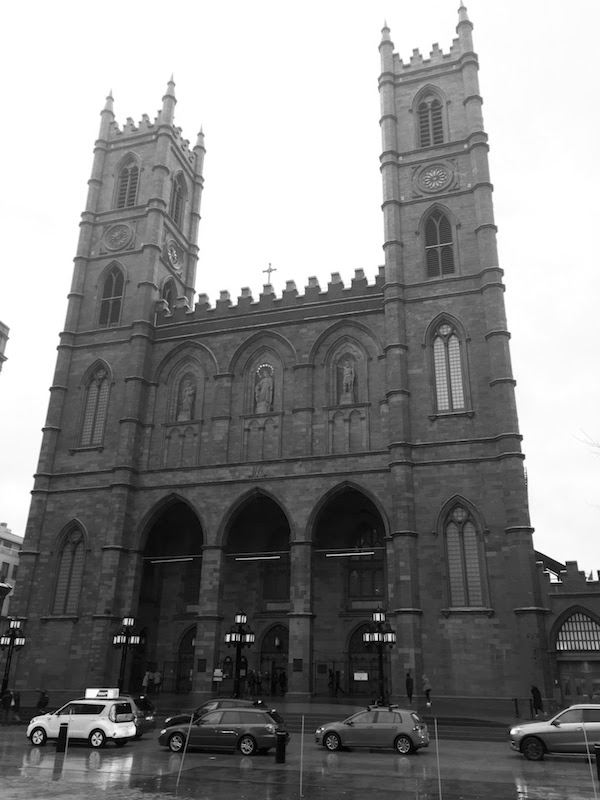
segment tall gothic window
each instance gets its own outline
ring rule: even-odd
[[[185,197],[185,183],[180,174],[174,179],[170,205],[170,216],[180,228],[183,220],[183,213]]]
[[[455,273],[454,246],[453,242],[452,227],[446,215],[442,213],[439,209],[435,209],[428,218],[425,224],[425,250],[427,270],[427,277],[436,277]]]
[[[348,558],[348,595],[350,599],[371,599],[380,601],[385,597],[384,582],[384,546],[381,533],[369,524],[365,523],[358,528],[351,546],[357,549],[357,554]]]
[[[100,366],[93,373],[86,387],[85,403],[80,442],[82,447],[102,445],[107,415],[109,391],[109,377],[106,369]]]
[[[98,323],[100,327],[111,327],[119,325],[124,289],[124,277],[121,269],[115,265],[108,273],[104,280],[100,304],[99,319]]]
[[[79,528],[73,528],[64,539],[58,554],[54,595],[52,607],[52,613],[56,615],[71,615],[77,613],[83,577],[85,547],[83,534]]]
[[[437,326],[433,338],[433,354],[436,404],[437,412],[447,412],[464,410],[466,408],[460,341],[455,327],[445,320]]]
[[[421,148],[443,143],[444,139],[442,112],[442,105],[439,99],[433,95],[428,95],[419,103],[418,110],[419,138],[419,145]]]
[[[136,205],[139,175],[139,169],[137,165],[134,161],[129,161],[121,170],[118,177],[117,196],[116,205],[118,209],[135,206]]]
[[[484,587],[478,537],[475,521],[469,511],[463,505],[457,505],[450,512],[445,523],[445,537],[449,587],[450,605],[454,607],[480,607],[484,605]]]

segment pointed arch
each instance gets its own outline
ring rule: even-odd
[[[600,616],[590,609],[577,603],[564,610],[553,623],[549,638],[549,648],[557,653],[590,652],[600,652]]]
[[[139,157],[133,153],[128,153],[121,161],[116,170],[116,178],[114,204],[115,209],[122,209],[132,207],[137,204],[140,172]]]
[[[167,305],[170,312],[174,310],[177,297],[177,288],[174,279],[170,278],[164,282],[161,293],[161,298]]]
[[[84,447],[100,447],[103,443],[107,418],[110,392],[112,381],[111,371],[104,359],[98,359],[86,372],[83,379],[84,396],[79,439],[79,446]]]
[[[439,87],[429,84],[421,89],[414,98],[412,110],[413,117],[416,121],[416,143],[418,148],[423,148],[441,144],[448,140],[447,129],[447,121],[445,111],[446,99]]]
[[[436,203],[427,210],[421,219],[420,230],[424,248],[424,254],[425,274],[427,278],[436,278],[445,277],[455,274],[457,270],[456,243],[456,226],[452,213],[444,206]]]
[[[205,531],[205,523],[199,509],[193,501],[178,492],[171,492],[160,499],[146,512],[139,525],[136,536],[136,543],[137,549],[141,552],[146,548],[148,538],[154,526],[161,517],[173,506],[180,504],[187,506],[192,513],[197,519],[201,529]]]
[[[433,393],[433,406],[434,414],[442,414],[468,411],[471,407],[469,388],[466,345],[468,340],[463,327],[459,321],[451,315],[443,313],[435,318],[426,331],[425,342]]]
[[[180,170],[173,178],[170,202],[169,211],[169,215],[175,224],[181,229],[184,217],[184,210],[187,197],[187,185],[183,174]]]
[[[121,264],[115,261],[110,263],[101,276],[99,282],[100,288],[100,300],[98,310],[98,327],[102,328],[115,327],[119,325],[121,317],[122,307],[124,297],[125,279],[125,272]]]
[[[453,608],[481,608],[489,606],[489,595],[485,562],[485,545],[483,537],[483,522],[480,514],[472,503],[460,495],[455,495],[444,504],[438,517],[438,530],[442,535],[446,568],[448,607]]]
[[[79,520],[73,519],[58,536],[55,565],[55,577],[52,601],[52,614],[59,616],[77,616],[83,582],[85,563],[86,541],[87,537],[83,526]]]
[[[390,528],[390,524],[384,504],[369,490],[354,481],[345,480],[325,491],[321,497],[316,499],[314,506],[310,515],[307,520],[306,527],[304,533],[311,541],[313,539],[312,532],[314,532],[316,522],[328,504],[342,494],[349,491],[354,491],[359,493],[372,503],[382,521],[384,528],[384,539],[389,536]]]
[[[235,499],[223,517],[219,525],[217,533],[217,542],[221,543],[223,546],[227,546],[227,541],[232,525],[239,514],[247,504],[257,499],[266,499],[272,501],[279,509],[285,518],[290,531],[290,541],[291,541],[294,528],[293,517],[288,507],[281,499],[265,488],[253,488],[245,492]]]

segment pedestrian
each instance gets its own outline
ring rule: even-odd
[[[43,714],[48,706],[49,702],[49,698],[48,695],[44,689],[39,690],[39,695],[38,700],[36,706],[36,710],[38,714]]]
[[[408,700],[409,704],[412,705],[413,692],[414,688],[414,682],[410,670],[407,671],[405,684],[406,686],[406,693]]]
[[[426,674],[423,672],[422,679],[423,690],[426,698],[426,703],[427,707],[431,707],[431,700],[430,695],[432,688],[431,684]]]
[[[334,694],[334,673],[332,669],[329,669],[328,678],[328,688],[329,696],[333,696]]]
[[[154,694],[159,695],[160,693],[162,682],[162,674],[160,670],[156,670],[153,674],[153,688]]]
[[[282,696],[285,696],[287,688],[287,678],[285,670],[281,670],[279,677],[279,684],[281,691]]]
[[[275,696],[277,692],[278,679],[278,675],[276,670],[274,668],[271,674],[271,696]]]
[[[13,698],[12,692],[7,688],[4,692],[0,697],[0,724],[5,725],[9,723],[10,711]]]
[[[148,694],[150,681],[151,679],[151,675],[150,671],[147,670],[144,675],[142,681],[142,693],[147,694]]]
[[[261,671],[259,670],[256,674],[256,688],[257,696],[260,696],[262,692],[262,684],[263,676]]]
[[[345,693],[340,684],[341,680],[341,674],[340,670],[336,670],[335,673],[335,681],[334,696],[338,697],[337,696],[339,691],[340,692]]]
[[[255,697],[256,693],[256,676],[254,670],[250,669],[248,673],[248,677],[247,680],[249,688],[250,696],[251,698]]]
[[[541,693],[538,687],[534,685],[531,685],[532,705],[533,714],[537,719],[539,712],[543,713],[544,711]]]
[[[19,723],[21,722],[20,713],[20,692],[13,692],[10,711],[11,717],[11,722]]]

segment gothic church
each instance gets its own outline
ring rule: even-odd
[[[18,657],[21,684],[79,693],[83,687],[116,685],[120,654],[111,644],[124,616],[132,616],[143,641],[129,658],[125,684],[138,689],[145,669],[161,669],[165,690],[210,695],[216,669],[230,676],[234,655],[223,639],[238,612],[246,614],[256,642],[244,651],[243,667],[271,675],[286,670],[288,697],[327,694],[329,671],[338,672],[346,694],[372,696],[378,681],[377,655],[362,642],[375,610],[382,609],[397,639],[384,653],[386,692],[402,697],[406,672],[429,675],[437,696],[507,699],[523,692],[523,680],[547,685],[544,618],[535,564],[503,298],[503,273],[498,263],[488,156],[471,23],[461,3],[456,37],[447,53],[435,45],[428,58],[415,51],[406,63],[395,52],[388,27],[382,29],[380,81],[385,264],[372,284],[359,269],[349,282],[335,272],[326,288],[312,278],[301,292],[291,280],[279,297],[268,283],[257,300],[245,289],[235,303],[225,291],[213,307],[203,293],[194,298],[205,147],[202,133],[191,148],[174,124],[175,86],[169,83],[158,118],[117,125],[109,96],[103,110],[53,384],[21,562],[16,610],[27,622],[28,646]]]

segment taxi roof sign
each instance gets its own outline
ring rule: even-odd
[[[115,699],[119,697],[119,688],[86,688],[85,693],[85,699]]]

